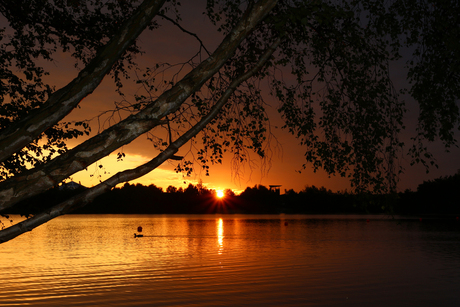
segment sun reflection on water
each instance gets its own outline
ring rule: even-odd
[[[218,241],[219,249],[218,253],[221,254],[222,254],[223,250],[223,237],[224,239],[223,230],[224,232],[223,223],[223,219],[221,218],[220,217],[217,221],[217,231]]]

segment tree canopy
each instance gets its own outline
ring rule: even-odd
[[[0,29],[0,149],[0,212],[57,185],[67,178],[148,132],[158,151],[148,163],[116,174],[98,185],[22,222],[0,231],[0,241],[7,241],[55,217],[84,206],[97,196],[119,184],[142,176],[170,159],[180,161],[176,170],[188,173],[197,165],[207,170],[212,163],[221,163],[224,151],[233,153],[235,163],[247,162],[249,151],[267,159],[271,133],[266,111],[267,95],[272,95],[285,122],[284,128],[296,136],[305,149],[305,167],[321,168],[329,173],[349,177],[356,190],[394,191],[401,168],[397,160],[406,153],[416,163],[434,163],[424,142],[439,139],[448,147],[456,145],[455,132],[460,127],[458,110],[460,59],[460,4],[456,1],[399,0],[395,1],[360,0],[336,1],[267,0],[251,1],[208,0],[202,15],[209,19],[222,39],[214,50],[204,44],[199,33],[193,33],[181,25],[181,15],[188,14],[177,0],[124,1],[120,0],[20,0],[15,2],[0,0],[0,11],[4,25]],[[94,91],[106,75],[111,75],[122,98],[109,113],[125,115],[112,119],[110,126],[71,149],[67,148],[66,141],[90,133],[91,125],[87,119],[69,123],[65,117]],[[137,37],[146,30],[150,36],[162,35],[163,22],[170,23],[197,40],[197,51],[188,59],[174,63],[159,63],[147,55]],[[80,70],[78,76],[60,89],[46,83],[47,67],[61,54],[73,59]],[[420,105],[419,127],[409,150],[405,150],[399,136],[404,127],[405,105],[401,95],[411,95]],[[392,62],[406,60],[408,86],[398,91],[391,77]],[[178,149],[192,139],[199,140],[194,160],[177,156]],[[139,90],[126,94],[124,84],[135,81]]]

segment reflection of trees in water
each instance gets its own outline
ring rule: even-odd
[[[454,217],[439,219],[429,218],[424,218],[420,221],[419,219],[406,220],[399,222],[400,234],[401,235],[407,238],[411,248],[419,250],[430,256],[441,257],[447,260],[453,260],[458,268],[460,268],[460,222]]]

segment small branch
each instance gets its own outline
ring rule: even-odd
[[[170,121],[167,115],[166,118],[167,126],[168,130],[169,144],[173,143],[172,142],[172,134],[171,130]]]
[[[159,14],[157,15],[169,21],[179,28],[179,29],[185,33],[190,35],[196,38],[200,44],[201,47],[205,50],[209,57],[211,54],[207,49],[202,41],[198,36],[198,35],[189,31],[184,28],[178,23],[172,19],[162,14]]]

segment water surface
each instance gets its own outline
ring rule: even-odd
[[[163,215],[73,215],[58,218],[30,232],[0,246],[0,269],[1,273],[0,306],[29,305],[41,306],[68,305],[140,306],[145,305],[172,306],[428,306],[460,306],[460,226],[456,220],[394,220],[388,217],[370,216],[302,216],[194,215],[185,216]],[[138,226],[142,226],[144,238],[133,238]]]

